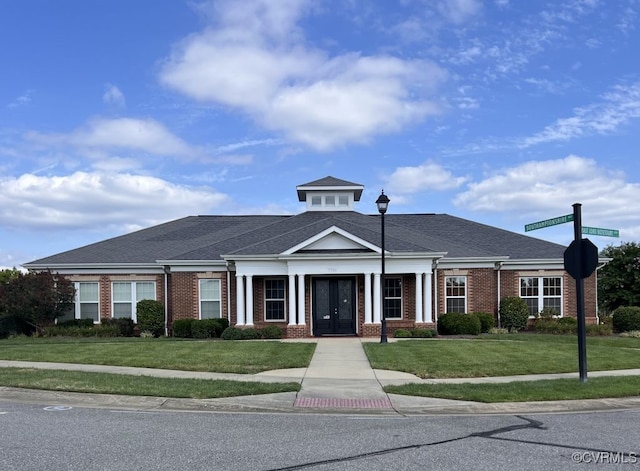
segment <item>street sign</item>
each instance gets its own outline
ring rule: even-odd
[[[564,251],[564,263],[565,269],[575,280],[586,278],[590,276],[596,268],[598,261],[598,248],[588,239],[582,239],[581,241],[577,240],[572,241],[568,248]]]
[[[525,225],[525,232],[531,231],[544,228],[561,224],[569,222],[573,222],[574,218],[573,214],[569,214],[558,217],[529,224]]]
[[[587,235],[601,236],[610,237],[619,237],[619,230],[611,229],[599,228],[584,226],[582,226],[582,234]]]

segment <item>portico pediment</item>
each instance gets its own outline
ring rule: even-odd
[[[282,255],[292,255],[297,253],[329,251],[358,251],[379,253],[380,249],[376,246],[336,226],[331,227],[285,251]]]

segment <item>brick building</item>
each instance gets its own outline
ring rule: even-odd
[[[380,214],[367,215],[354,211],[364,186],[330,177],[297,186],[298,200],[306,204],[306,210],[298,215],[226,216],[191,216],[34,261],[24,266],[31,270],[50,270],[67,276],[77,287],[73,318],[131,317],[135,320],[136,301],[153,298],[164,303],[168,330],[176,319],[226,317],[231,325],[259,327],[273,324],[281,326],[288,337],[335,335],[379,336],[383,306],[389,329],[434,326],[439,314],[449,312],[498,312],[499,300],[506,296],[524,297],[533,316],[544,308],[553,308],[562,316],[575,316],[575,284],[563,269],[563,246],[444,214],[385,214],[385,253],[384,302],[382,298]],[[587,322],[596,322],[596,276],[585,279],[585,301]]]

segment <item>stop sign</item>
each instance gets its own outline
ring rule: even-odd
[[[587,238],[580,240],[573,240],[564,253],[564,266],[566,271],[575,279],[580,279],[589,277],[596,268],[598,261],[598,248]]]

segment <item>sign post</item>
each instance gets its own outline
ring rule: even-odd
[[[586,319],[584,301],[584,279],[589,277],[597,267],[598,259],[598,248],[588,239],[583,239],[581,234],[610,237],[619,237],[619,231],[614,229],[608,229],[588,227],[583,227],[581,221],[581,204],[576,202],[573,206],[573,214],[566,215],[525,225],[525,232],[570,222],[574,222],[574,239],[564,253],[564,270],[576,280],[576,300],[578,328],[578,358],[580,379],[583,383],[587,382],[586,333]]]

